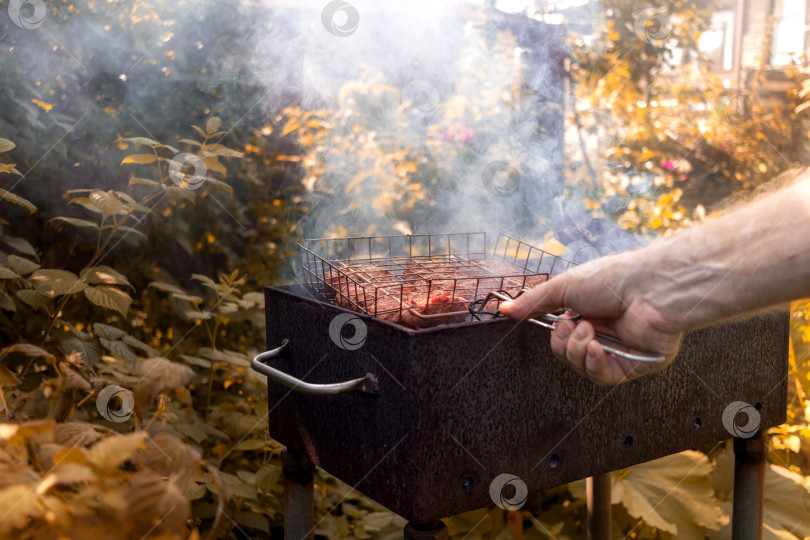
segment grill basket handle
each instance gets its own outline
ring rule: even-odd
[[[267,365],[269,361],[279,358],[287,357],[289,353],[289,339],[284,339],[279,347],[260,354],[252,359],[251,366],[253,370],[276,382],[283,384],[298,392],[310,395],[330,395],[358,391],[375,395],[379,393],[378,378],[372,373],[366,373],[365,377],[339,383],[327,384],[316,384],[308,383]]]

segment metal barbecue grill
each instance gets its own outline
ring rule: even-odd
[[[486,233],[458,233],[454,234],[364,237],[308,240],[305,246],[299,244],[306,283],[328,301],[379,318],[396,322],[416,322],[420,328],[432,324],[456,322],[472,318],[466,304],[481,300],[492,290],[519,290],[531,287],[572,266],[573,262],[503,234],[499,235],[492,256],[488,258]],[[410,306],[405,300],[408,295],[415,299]],[[435,306],[435,313],[424,313]],[[429,304],[437,297],[444,300]]]
[[[311,240],[301,247],[305,284],[265,288],[268,345],[275,348],[254,358],[252,367],[268,377],[270,435],[288,447],[283,460],[287,499],[285,533],[288,539],[313,538],[312,467],[321,467],[410,521],[405,538],[448,538],[439,519],[493,504],[489,487],[500,474],[510,473],[524,481],[530,493],[589,477],[589,533],[595,538],[610,538],[610,472],[730,437],[724,414],[735,403],[747,403],[760,416],[756,433],[744,433],[735,439],[736,466],[733,520],[734,538],[756,538],[762,521],[762,489],[767,443],[761,432],[785,421],[787,394],[788,314],[771,312],[686,333],[676,361],[663,371],[610,388],[598,387],[564,367],[551,353],[546,329],[500,317],[476,321],[475,310],[493,302],[492,289],[511,294],[534,279],[551,279],[574,263],[502,234],[490,253],[484,233]],[[446,301],[441,309],[429,310],[431,300],[441,295]],[[361,265],[381,266],[387,274],[373,275]]]

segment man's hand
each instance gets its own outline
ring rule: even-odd
[[[578,266],[557,276],[525,293],[515,301],[501,303],[500,310],[504,315],[519,320],[552,312],[567,307],[583,317],[577,324],[569,321],[558,323],[551,337],[551,347],[555,355],[578,373],[601,385],[614,385],[666,367],[676,355],[681,337],[681,328],[676,325],[677,318],[666,312],[665,307],[657,305],[651,274],[645,276],[636,259],[634,264],[633,251],[599,259]],[[634,362],[605,353],[594,336],[595,330],[618,337],[634,350],[664,353],[668,361],[661,363]]]

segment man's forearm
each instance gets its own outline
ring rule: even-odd
[[[643,249],[640,255],[640,273],[633,278],[649,286],[642,292],[668,312],[676,326],[683,329],[696,327],[743,312],[753,311],[804,297],[810,297],[810,180],[806,178],[795,185],[699,227],[683,231]]]

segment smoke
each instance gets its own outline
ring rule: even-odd
[[[219,3],[213,2],[139,4],[128,0],[76,6],[93,16],[68,17],[67,7],[29,0],[33,7],[47,5],[45,19],[34,29],[6,20],[0,30],[6,73],[20,75],[35,97],[56,107],[48,116],[31,103],[31,96],[19,96],[33,129],[9,132],[24,147],[33,141],[57,146],[66,133],[81,151],[110,167],[110,186],[120,190],[119,157],[111,153],[115,136],[125,133],[171,142],[191,125],[215,114],[222,117],[226,145],[243,139],[273,120],[285,106],[338,111],[318,155],[324,169],[308,195],[311,201],[301,227],[308,236],[321,236],[339,229],[350,235],[485,231],[494,239],[501,230],[537,243],[551,235],[596,244],[599,252],[624,249],[633,243],[613,233],[607,223],[595,223],[584,209],[583,195],[564,183],[566,87],[564,70],[565,34],[563,27],[494,11],[481,15],[481,5],[450,0],[423,0],[405,3],[364,0],[322,0]],[[82,166],[90,160],[70,155],[60,165],[79,163],[74,179],[62,175],[69,187],[83,187]],[[174,104],[190,95],[202,104],[192,119]]]

